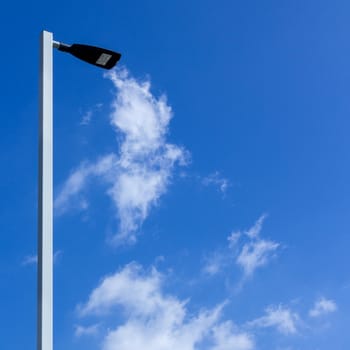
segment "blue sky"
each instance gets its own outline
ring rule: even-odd
[[[118,68],[108,74],[60,52],[54,52],[54,179],[55,201],[54,243],[55,256],[54,349],[149,350],[309,350],[348,349],[350,342],[347,326],[350,321],[349,229],[350,185],[349,147],[350,83],[350,4],[346,1],[227,1],[74,1],[4,3],[0,16],[2,47],[2,101],[0,203],[0,349],[36,349],[36,261],[38,64],[39,34],[44,29],[54,32],[54,39],[68,43],[85,43],[113,49],[123,54]]]

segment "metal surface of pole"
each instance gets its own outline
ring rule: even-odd
[[[39,181],[38,186],[39,190],[38,197],[38,292],[37,337],[37,350],[53,350],[53,112],[52,81],[53,51],[53,40],[52,33],[44,31],[41,33],[40,68],[39,128],[39,171],[38,175]]]

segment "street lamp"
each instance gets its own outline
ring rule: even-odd
[[[41,34],[40,69],[39,131],[39,144],[38,205],[38,295],[37,338],[37,350],[53,350],[53,108],[52,85],[53,47],[61,51],[67,52],[84,61],[99,67],[107,69],[111,69],[119,60],[121,55],[113,51],[89,45],[77,44],[68,45],[53,40],[53,34],[44,30]]]

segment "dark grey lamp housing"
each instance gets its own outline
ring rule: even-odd
[[[75,44],[69,45],[62,43],[54,41],[53,46],[59,50],[65,52],[67,52],[80,59],[93,65],[106,69],[110,69],[114,67],[119,60],[121,56],[121,54],[110,50],[98,47],[82,44]]]

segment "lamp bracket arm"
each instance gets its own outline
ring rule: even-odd
[[[55,48],[61,51],[66,52],[70,52],[71,45],[68,45],[57,41],[53,41],[52,44],[53,44],[53,48]]]

